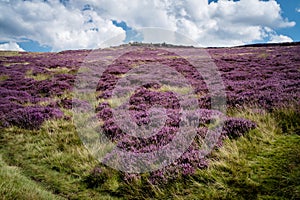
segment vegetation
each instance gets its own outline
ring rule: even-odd
[[[262,112],[258,113],[250,109],[231,110],[231,116],[244,117],[257,123],[258,127],[247,134],[237,139],[226,139],[221,147],[210,156],[208,169],[198,169],[195,174],[177,179],[167,183],[155,185],[148,181],[146,174],[137,179],[123,179],[122,173],[102,165],[95,160],[83,146],[75,131],[74,127],[69,121],[61,120],[46,121],[40,130],[27,130],[15,127],[7,128],[1,133],[0,150],[2,156],[1,161],[0,180],[0,195],[6,199],[109,199],[117,198],[140,199],[150,198],[201,199],[298,199],[300,195],[299,183],[300,179],[300,137],[291,128],[287,131],[286,127],[295,127],[294,122],[300,122],[300,117],[294,110],[278,110],[273,113]],[[284,116],[277,114],[285,112]]]
[[[154,152],[171,141],[180,124],[179,115],[180,103],[176,95],[186,95],[188,100],[196,98],[199,107],[192,117],[198,116],[196,137],[189,148],[173,163],[159,170],[139,174],[119,171],[103,164],[92,156],[77,132],[79,128],[75,126],[72,108],[77,107],[85,111],[90,105],[81,99],[73,98],[77,72],[84,74],[91,70],[93,66],[101,66],[118,54],[118,47],[99,51],[103,60],[97,61],[95,56],[84,63],[92,66],[89,70],[82,62],[90,52],[85,50],[38,54],[34,53],[0,52],[1,65],[0,88],[0,195],[1,199],[300,199],[300,109],[299,104],[300,100],[298,59],[299,45],[245,47],[213,49],[208,49],[223,78],[227,97],[227,113],[222,113],[209,107],[213,94],[209,92],[202,77],[186,60],[166,50],[166,44],[163,50],[154,45],[150,48],[141,44],[128,45],[131,51],[119,57],[98,77],[96,90],[93,94],[82,92],[81,96],[88,98],[96,98],[93,106],[96,116],[97,124],[114,144],[124,150],[136,153]],[[141,125],[149,123],[150,115],[148,111],[155,105],[165,108],[168,117],[164,125],[158,133],[148,138],[138,139],[126,135],[115,123],[112,113],[112,108],[126,105],[128,99],[130,107],[131,121]],[[188,87],[180,85],[174,74],[168,75],[163,67],[155,72],[164,74],[167,84],[161,85],[156,82],[147,83],[132,91],[128,82],[124,82],[114,97],[112,92],[121,78],[137,84],[140,75],[148,72],[139,66],[159,61],[164,65],[168,65],[183,75],[191,84],[195,94]],[[202,156],[200,147],[207,131],[217,127],[224,116],[224,126],[211,152]],[[194,48],[182,48],[173,46],[189,54]],[[142,79],[154,78],[154,73]],[[84,65],[84,70],[79,70],[80,64]],[[108,154],[104,159],[108,160],[112,157]],[[208,73],[211,68],[204,68]],[[86,118],[81,123],[88,122]],[[211,131],[213,139],[215,132]]]

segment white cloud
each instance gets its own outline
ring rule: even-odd
[[[124,21],[130,26],[135,28],[148,27],[159,27],[177,31],[196,41],[203,46],[227,46],[238,45],[252,42],[252,41],[265,39],[264,35],[264,28],[267,27],[272,29],[296,26],[294,22],[290,22],[282,17],[280,5],[274,0],[267,1],[251,0],[230,1],[222,0],[208,4],[208,0],[146,0],[144,1],[134,0],[130,2],[123,0],[88,0],[90,4],[94,5],[95,9],[101,11],[106,17]],[[160,41],[161,35],[157,35],[157,41]]]
[[[37,41],[42,45],[51,46],[55,50],[86,48],[95,48],[100,46],[100,44],[115,35],[120,35],[114,42],[114,44],[120,44],[125,37],[124,30],[114,25],[111,20],[124,21],[129,26],[135,29],[146,27],[158,27],[178,32],[190,38],[198,43],[202,46],[229,46],[250,43],[257,40],[263,40],[267,38],[274,40],[276,34],[265,31],[266,28],[273,30],[278,28],[291,27],[295,26],[295,22],[291,22],[281,16],[281,9],[279,4],[274,0],[267,1],[251,0],[230,1],[226,0],[221,0],[208,4],[207,0],[131,0],[129,4],[129,0],[87,0],[83,1],[69,0],[65,5],[61,4],[58,0],[45,3],[41,1],[34,0],[30,1],[21,1],[13,0],[9,2],[0,1],[0,41],[16,41],[26,38]],[[164,31],[155,33],[151,36],[147,35],[147,41],[161,41],[164,37],[160,34]],[[88,3],[92,9],[83,11],[82,10]],[[278,37],[287,40],[288,36],[280,35]],[[171,41],[173,36],[169,36]]]
[[[23,51],[25,50],[21,48],[17,43],[13,42],[9,42],[9,43],[0,44],[0,50],[11,51]]]
[[[1,27],[0,34],[0,40],[5,41],[13,40],[17,41],[25,38],[37,41],[42,45],[46,45],[50,46],[55,50],[86,48],[94,48],[99,47],[101,43],[113,36],[123,34],[125,38],[125,31],[113,25],[110,19],[103,18],[95,12],[91,10],[81,11],[81,8],[68,8],[57,1],[42,2],[40,1],[12,1],[8,3],[0,2],[0,23]]]
[[[272,29],[267,27],[268,28],[264,28],[263,33],[261,33],[265,36],[263,37],[267,37],[269,38],[268,43],[278,43],[289,42],[293,42],[292,38],[289,37],[284,35],[278,34]]]
[[[296,12],[299,12],[300,14],[300,8],[296,8]]]
[[[110,19],[115,19],[119,21],[125,21],[131,26],[135,28],[148,27],[161,27],[165,28],[170,29],[175,27],[173,16],[168,15],[166,8],[167,1],[163,0],[131,0],[130,2],[127,0],[87,0],[83,2],[73,0],[72,3],[76,4],[77,7],[81,7],[85,4],[89,4],[93,6],[94,9],[104,17]]]
[[[184,4],[187,10],[191,10],[190,7],[202,13],[200,18],[194,15],[192,11],[190,15],[181,17],[179,23],[180,26],[177,26],[177,30],[183,33],[185,32],[200,44],[204,46],[228,46],[244,44],[257,40],[263,40],[264,38],[262,34],[264,27],[274,28],[289,27],[294,26],[295,22],[289,22],[281,17],[280,13],[281,11],[279,5],[274,1],[269,1],[267,2],[255,0],[228,1],[222,0],[223,1],[213,2],[209,4],[201,3],[203,4]]]
[[[276,43],[289,42],[293,42],[293,41],[290,37],[282,35],[271,35],[270,37],[270,41],[267,43]]]

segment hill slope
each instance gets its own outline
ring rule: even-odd
[[[166,199],[265,199],[269,198],[292,199],[300,199],[300,162],[299,146],[300,142],[300,101],[300,45],[295,43],[280,45],[264,45],[227,48],[217,48],[199,49],[190,47],[146,46],[124,46],[104,49],[97,51],[83,50],[52,53],[0,52],[0,154],[0,195],[5,199],[145,199],[149,198]],[[176,133],[184,120],[181,117],[182,104],[178,96],[182,95],[189,100],[195,98],[197,108],[194,112],[198,120],[196,126],[191,126],[191,130],[195,127],[196,134],[189,148],[171,164],[161,169],[139,174],[119,171],[96,160],[85,147],[78,128],[74,122],[74,105],[84,109],[87,102],[74,98],[79,74],[88,71],[88,66],[92,69],[104,69],[99,76],[93,93],[96,98],[93,109],[97,118],[97,126],[116,146],[124,151],[138,153],[147,153],[157,151],[176,138]],[[150,110],[154,104],[164,107],[167,119],[157,134],[142,139],[128,135],[116,122],[113,116],[113,108],[125,106],[130,110],[130,120],[142,127],[148,124],[151,118]],[[206,63],[213,63],[222,81],[226,102],[225,113],[212,107],[214,100],[219,97],[206,80],[217,80],[217,76],[209,79],[204,75],[211,74],[213,65]],[[221,118],[224,122],[222,129],[211,142],[212,152],[203,154],[202,146],[208,131],[218,127]],[[181,74],[191,86],[192,91],[186,86],[179,85],[180,80],[166,70],[167,67]],[[122,79],[136,84],[141,76],[146,80],[157,80],[141,85],[133,90]],[[120,95],[125,91],[131,91],[130,96],[116,96],[113,91],[117,86],[121,86],[118,91]],[[166,84],[162,84],[156,76],[163,77]],[[106,155],[105,160],[113,160],[114,156]],[[148,71],[154,64],[160,67]],[[194,102],[185,105],[195,106]],[[147,72],[153,72],[150,77]],[[159,109],[154,112],[160,113]]]

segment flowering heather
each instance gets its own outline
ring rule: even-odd
[[[131,83],[139,83],[139,74],[145,73],[138,66],[156,63],[167,66],[181,74],[188,81],[192,88],[199,107],[194,114],[198,117],[196,139],[184,153],[170,165],[162,169],[150,173],[150,180],[154,183],[163,182],[173,177],[192,175],[197,170],[208,166],[206,154],[199,146],[206,137],[211,127],[217,125],[220,117],[225,117],[224,125],[220,135],[215,132],[210,132],[210,138],[216,141],[214,149],[220,147],[224,138],[238,138],[257,126],[247,119],[229,117],[217,110],[211,109],[212,99],[218,95],[210,92],[201,74],[187,60],[164,49],[140,46],[132,49],[112,62],[99,78],[95,92],[99,104],[95,106],[95,112],[99,120],[99,128],[103,129],[106,136],[115,143],[118,148],[126,152],[141,153],[152,152],[162,148],[172,141],[181,124],[191,122],[182,116],[180,99],[176,93],[189,93],[189,89],[176,84],[173,76],[167,75],[167,69],[162,67],[148,77],[144,76],[144,80],[151,79],[156,74],[166,74],[165,79],[166,85],[171,85],[170,89],[154,81],[136,88],[125,103],[113,93],[114,88],[121,97],[133,88],[128,87]],[[0,55],[1,76],[6,78],[0,79],[0,127],[18,126],[25,129],[38,129],[44,121],[63,117],[62,109],[70,109],[75,105],[81,104],[89,107],[88,103],[64,96],[72,91],[76,78],[76,73],[83,64],[85,57],[91,52],[86,50],[68,51],[56,53],[20,53],[16,55]],[[300,45],[292,45],[290,46],[270,46],[257,48],[253,47],[227,48],[215,48],[207,49],[221,74],[225,87],[227,106],[233,108],[244,106],[254,106],[269,110],[291,104],[300,104]],[[160,108],[164,108],[166,120],[155,134],[145,138],[136,137],[123,130],[116,122],[113,113],[113,107],[127,107],[130,115],[130,120],[140,128],[150,123],[154,113],[159,113]],[[102,54],[108,56],[115,56],[121,48],[101,50]],[[102,171],[94,170],[90,178],[97,183],[97,177],[103,181]],[[88,64],[96,66],[103,64],[102,57]],[[129,181],[135,179],[137,175],[127,175],[123,178]],[[120,84],[117,82],[124,77],[130,77]],[[210,69],[204,65],[203,70],[209,74]],[[184,48],[188,55],[190,48]],[[117,84],[123,86],[116,89]],[[105,159],[109,159],[111,155],[107,155]],[[187,106],[193,103],[186,102]],[[152,109],[155,105],[159,108]],[[189,101],[191,97],[184,100]],[[130,72],[134,70],[135,74]]]
[[[250,130],[255,128],[256,126],[256,124],[248,120],[236,118],[227,118],[225,121],[224,128],[223,126],[223,131],[225,134],[227,136],[231,138],[236,138],[242,136],[242,135]]]
[[[63,113],[58,109],[49,107],[34,106],[32,107],[27,107],[16,109],[8,113],[4,116],[1,117],[1,123],[5,126],[16,126],[27,129],[38,129],[42,124],[45,120],[56,118],[60,118],[63,117]]]
[[[78,65],[87,53],[86,51],[78,51],[74,57],[74,52],[64,56],[64,52],[58,53],[46,53],[42,54],[22,53],[12,56],[1,56],[0,60],[1,74],[9,77],[0,81],[0,122],[2,127],[11,126],[17,126],[28,129],[38,129],[45,120],[56,118],[61,118],[63,114],[59,107],[71,109],[70,103],[65,100],[59,101],[53,106],[54,97],[58,97],[71,90],[75,78],[73,74],[64,73],[60,71],[62,66],[67,69],[70,69],[70,73],[74,72],[74,70],[78,69]],[[38,105],[43,102],[49,102],[47,106],[40,106]],[[58,70],[53,70],[54,68]]]
[[[247,48],[217,49],[210,49],[209,52],[222,73],[222,76],[226,86],[226,90],[229,106],[248,105],[255,104],[267,109],[271,109],[278,106],[282,106],[286,104],[293,103],[299,104],[300,90],[300,73],[299,69],[300,65],[299,59],[300,52],[300,48],[299,44],[294,46],[271,46],[255,48],[251,47]]]

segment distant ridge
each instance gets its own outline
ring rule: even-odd
[[[260,47],[279,46],[293,46],[300,45],[300,42],[293,42],[275,43],[260,43],[241,45],[229,47],[216,47],[212,46],[206,47],[199,47],[183,45],[176,45],[163,42],[164,43],[149,43],[135,42],[131,42],[133,43],[129,43],[120,45],[121,47],[130,46],[134,46],[153,47],[171,47],[190,48],[205,48],[209,49],[222,48],[226,48],[245,47]]]
[[[161,43],[151,43],[135,42],[129,42],[129,43],[118,45],[122,47],[131,46],[135,46],[152,47],[173,47],[190,48],[194,48],[194,46],[190,45],[191,46],[185,45],[178,45],[166,43],[165,42]]]
[[[235,47],[256,47],[271,46],[293,46],[300,45],[300,42],[285,42],[283,43],[262,43],[250,44],[238,46]]]

